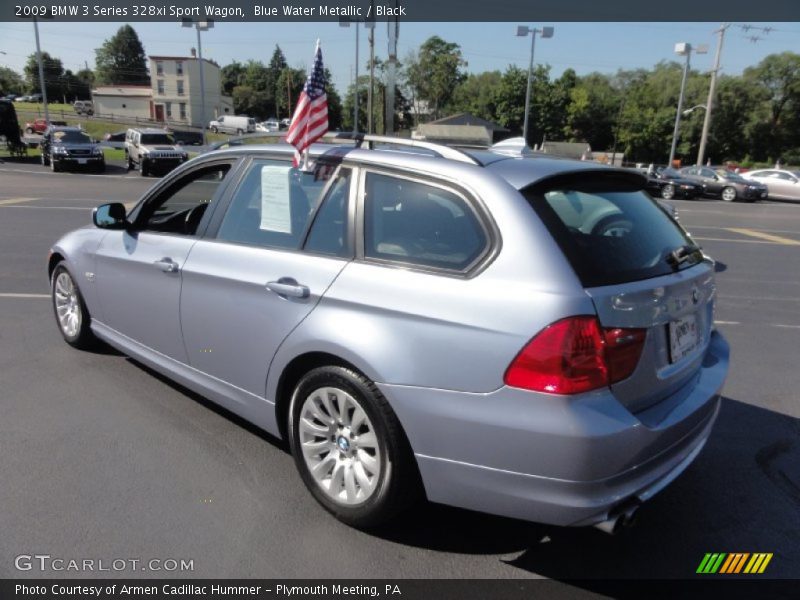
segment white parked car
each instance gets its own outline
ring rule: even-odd
[[[279,131],[281,126],[279,121],[276,119],[271,119],[258,123],[255,130],[262,132],[275,132]]]

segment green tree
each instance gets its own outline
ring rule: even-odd
[[[238,114],[245,114],[260,119],[265,118],[266,110],[266,99],[263,92],[248,85],[240,85],[233,88],[232,95],[234,112]]]
[[[105,84],[122,85],[150,85],[150,79],[147,68],[144,48],[136,32],[131,26],[126,24],[120,28],[114,36],[104,42],[101,47],[95,50],[96,75],[98,82]]]
[[[502,75],[498,89],[496,100],[496,118],[498,123],[518,135],[522,132],[524,117],[524,113],[527,79],[527,72],[511,64]]]
[[[244,79],[245,67],[242,63],[235,61],[221,68],[220,74],[221,78],[222,93],[228,96],[232,96],[234,87],[244,84]]]
[[[63,65],[60,59],[52,57],[46,52],[42,52],[42,60],[45,84],[48,101],[58,99],[62,94],[64,70]],[[40,82],[37,58],[36,54],[31,54],[28,58],[24,68],[25,80],[29,92],[36,93],[42,93]]]
[[[0,67],[0,94],[5,95],[11,93],[21,94],[25,84],[22,76],[15,71],[7,67]]]
[[[594,150],[609,150],[613,148],[615,129],[619,112],[622,96],[612,85],[610,77],[597,73],[592,73],[580,79],[570,91],[570,100],[566,109],[566,125],[564,129],[564,134],[568,141],[587,141]]]
[[[800,146],[800,78],[800,55],[790,52],[766,56],[757,66],[746,69],[743,75],[743,80],[763,91],[762,100],[755,109],[757,124],[751,126],[751,146],[758,159],[773,161],[779,159],[786,151]]]
[[[267,97],[272,105],[272,115],[277,117],[280,113],[279,107],[280,101],[279,97],[283,91],[279,86],[279,81],[283,72],[288,66],[285,56],[280,48],[276,43],[276,46],[268,66],[267,65],[266,81],[265,81]]]
[[[413,98],[416,102],[421,101],[426,102],[433,119],[438,119],[441,115],[442,110],[452,98],[455,88],[467,77],[462,68],[467,66],[467,62],[463,59],[459,44],[447,42],[438,36],[433,36],[423,43],[416,55],[410,55],[407,60],[406,73],[408,86],[413,90]]]
[[[449,107],[452,112],[467,112],[484,119],[491,121],[496,120],[497,102],[497,97],[500,90],[502,75],[500,71],[488,71],[477,74],[469,74],[466,78],[455,90]]]

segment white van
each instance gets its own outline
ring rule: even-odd
[[[244,133],[252,133],[256,131],[256,119],[245,116],[224,115],[219,117],[209,123],[209,128],[212,132],[216,133],[220,132],[241,135]]]

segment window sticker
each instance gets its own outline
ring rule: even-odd
[[[64,131],[56,131],[55,133],[54,131],[53,137],[57,140],[59,140],[64,137],[65,133]]]
[[[262,166],[261,171],[261,215],[260,230],[285,233],[292,233],[291,224],[290,191],[290,176],[291,166]]]

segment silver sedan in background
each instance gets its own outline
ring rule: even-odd
[[[794,201],[800,201],[800,172],[780,169],[760,169],[743,173],[740,175],[746,179],[755,181],[767,185],[769,192],[769,198],[774,199]]]

